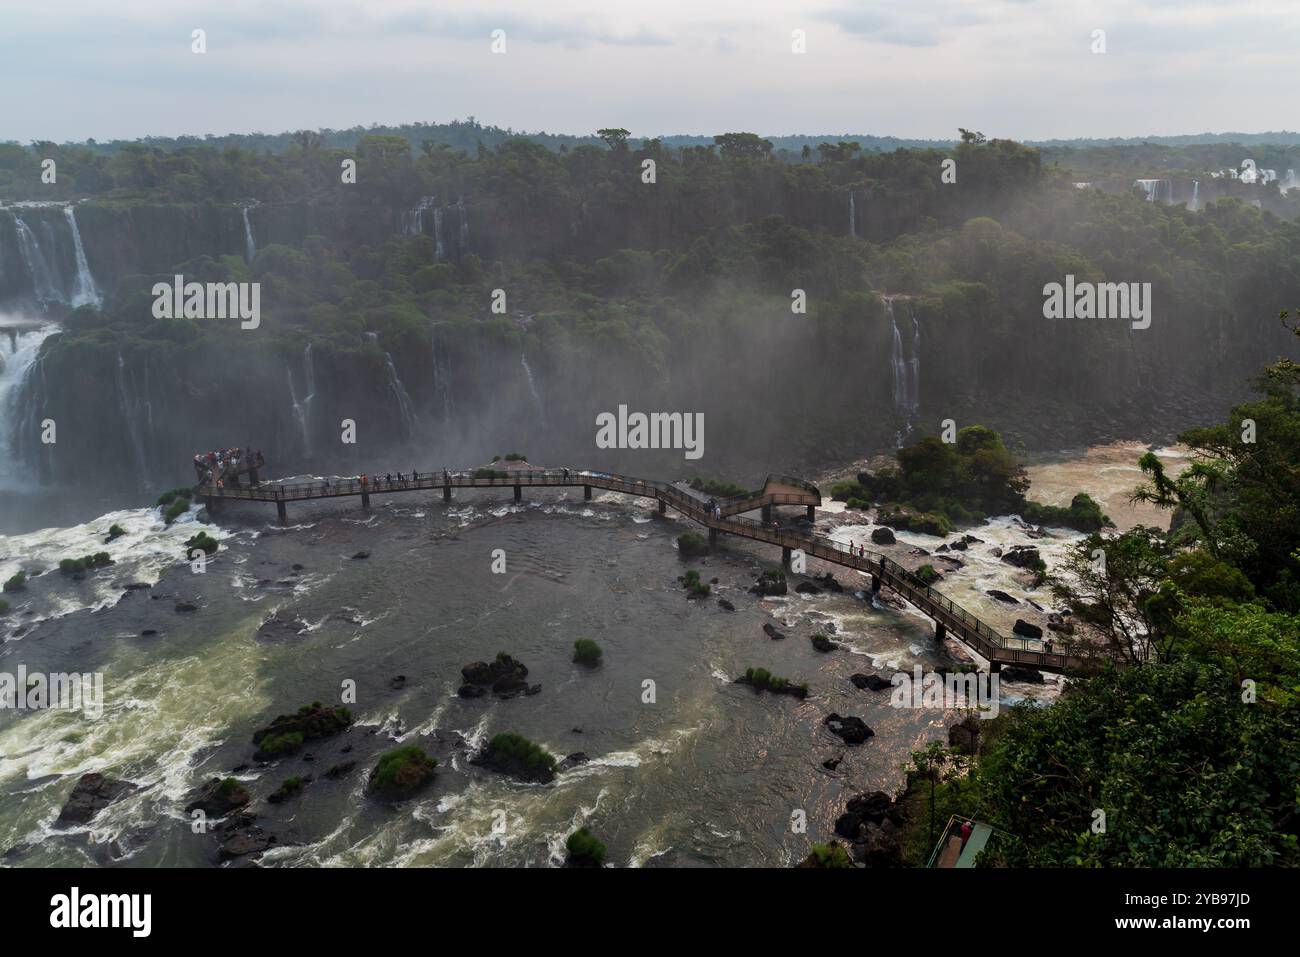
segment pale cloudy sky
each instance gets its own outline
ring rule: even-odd
[[[121,0],[0,0],[0,139],[72,139],[262,131],[465,118],[520,130],[583,133],[613,124],[643,135],[749,130],[768,134],[853,132],[950,139],[959,125],[1019,139],[1295,129],[1300,0],[667,0]],[[190,53],[192,29],[207,30],[207,55]],[[806,33],[807,54],[791,53],[792,30]],[[1092,31],[1106,30],[1106,54],[1092,53]],[[505,30],[507,53],[493,55],[490,35]]]

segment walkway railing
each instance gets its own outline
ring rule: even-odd
[[[225,499],[285,502],[407,491],[460,488],[588,486],[635,496],[655,498],[708,528],[787,548],[868,574],[890,588],[991,662],[1024,664],[1052,671],[1081,669],[1091,662],[1068,642],[1062,652],[1033,647],[1028,639],[1006,637],[893,560],[864,548],[856,549],[821,535],[774,526],[725,512],[728,505],[756,503],[743,510],[786,504],[808,506],[812,495],[821,496],[811,484],[783,476],[775,478],[777,483],[811,490],[800,493],[771,493],[717,504],[725,510],[722,518],[713,517],[706,501],[667,482],[648,480],[613,473],[571,469],[489,470],[440,469],[396,478],[366,476],[291,482],[268,482],[250,487],[201,486],[199,493],[210,499]]]

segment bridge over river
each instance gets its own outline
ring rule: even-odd
[[[1048,650],[1039,640],[1005,637],[894,561],[878,553],[855,554],[848,546],[815,533],[775,526],[772,520],[774,506],[802,506],[811,521],[822,500],[819,490],[809,482],[786,476],[769,476],[760,491],[730,498],[713,498],[688,487],[593,470],[517,467],[508,469],[444,470],[415,473],[396,479],[372,476],[296,482],[258,482],[256,470],[249,469],[251,484],[237,484],[239,476],[223,486],[206,483],[196,489],[212,512],[221,503],[233,500],[275,503],[281,523],[287,522],[287,503],[356,496],[368,508],[371,495],[441,489],[445,501],[450,501],[453,489],[512,487],[515,500],[521,500],[524,487],[582,487],[588,500],[594,488],[657,500],[661,515],[671,508],[708,529],[710,543],[716,543],[721,532],[781,547],[784,564],[789,567],[795,551],[870,575],[873,595],[885,584],[935,622],[937,642],[951,635],[987,660],[995,672],[1005,664],[1056,672],[1085,670],[1096,666],[1096,661],[1067,646],[1064,651]],[[761,521],[743,517],[745,512],[760,511]],[[715,500],[720,517],[708,505]]]

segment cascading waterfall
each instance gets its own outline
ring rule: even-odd
[[[435,393],[441,400],[443,421],[445,425],[450,422],[453,410],[451,383],[451,369],[449,357],[439,352],[437,331],[435,330],[431,338],[432,359]]]
[[[0,349],[0,488],[15,483],[30,489],[32,482],[21,474],[21,463],[31,460],[31,442],[40,431],[29,381],[38,366],[40,350],[45,339],[57,330],[57,326],[32,324],[5,330],[9,333]]]
[[[1165,179],[1139,179],[1134,182],[1134,187],[1139,187],[1144,191],[1148,202],[1168,202],[1172,197],[1172,185],[1170,181]]]
[[[849,192],[849,234],[853,237],[857,237],[856,224],[855,198],[854,193],[851,189]]]
[[[462,198],[457,201],[457,206],[459,213],[459,254],[462,258],[468,251],[469,247],[469,227],[467,211]]]
[[[435,249],[436,258],[440,261],[445,258],[445,250],[443,238],[443,210],[439,207],[434,206],[434,227]]]
[[[291,369],[287,369],[289,390],[293,406],[295,420],[298,424],[304,455],[310,457],[312,451],[311,446],[310,411],[316,392],[312,347],[309,342],[304,349],[303,358],[305,394],[301,400],[297,397]]]
[[[1189,211],[1196,211],[1198,208],[1199,198],[1199,180],[1193,182],[1193,192],[1191,200],[1188,207]]]
[[[67,301],[62,289],[41,249],[40,244],[32,230],[21,217],[15,215],[15,223],[20,252],[32,280],[33,288],[36,298],[43,303],[53,303],[66,304]]]
[[[893,401],[895,412],[903,416],[905,424],[897,436],[899,447],[912,429],[912,417],[919,412],[920,338],[919,324],[909,302],[908,308],[913,327],[911,358],[906,357],[902,334],[897,323],[894,302],[891,298],[885,300],[892,327],[891,364],[893,393]]]
[[[521,352],[521,364],[524,370],[529,389],[536,409],[538,414],[539,422],[544,429],[546,426],[546,420],[544,406],[541,397],[537,388],[534,376],[530,366],[527,360],[526,353]]]
[[[75,307],[86,305],[100,306],[102,300],[89,268],[73,207],[68,205],[63,211],[69,224],[73,242],[77,272],[74,282],[70,303]]]
[[[443,236],[443,208],[437,204],[436,196],[422,197],[418,204],[402,214],[402,228],[405,235],[420,235],[425,233],[424,215],[427,209],[433,212],[433,237],[435,241],[436,257],[440,261],[445,259],[445,246]]]
[[[417,420],[413,403],[398,374],[390,353],[385,352],[385,361],[389,387],[394,396],[398,409],[403,432],[403,437],[409,439],[416,433]]]
[[[138,486],[142,490],[149,486],[148,459],[146,451],[146,437],[152,427],[152,411],[147,392],[143,395],[131,395],[135,390],[135,376],[127,372],[125,360],[120,351],[117,353],[116,376],[120,410],[136,461]],[[128,389],[128,375],[131,381]]]
[[[246,259],[248,263],[252,263],[256,254],[256,246],[249,213],[250,207],[246,205],[242,207],[242,218],[245,232],[246,254]]]

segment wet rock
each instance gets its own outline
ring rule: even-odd
[[[1043,634],[1043,629],[1037,625],[1033,624],[1022,619],[1017,619],[1012,630],[1014,634],[1027,638],[1034,639],[1041,639]]]
[[[796,592],[802,594],[816,595],[821,593],[821,589],[810,582],[805,581],[796,586]]]
[[[522,737],[506,735],[513,738],[515,745],[509,750],[498,750],[494,743],[498,738],[494,738],[468,760],[471,764],[482,767],[526,781],[541,783],[551,783],[556,775],[554,758],[543,760],[538,756],[539,749],[526,754],[524,747],[527,743]]]
[[[1030,546],[1014,546],[999,557],[1001,561],[1021,568],[1034,569],[1041,561],[1040,553],[1037,548]]]
[[[840,737],[849,745],[860,745],[869,737],[873,736],[874,732],[862,719],[852,716],[841,716],[833,712],[824,719],[824,723],[830,731]]]
[[[462,676],[468,684],[490,686],[505,677],[513,676],[524,678],[528,673],[527,667],[506,653],[500,652],[492,662],[477,661],[463,667]]]
[[[983,544],[983,541],[974,536],[969,534],[964,534],[962,540],[967,544]]]
[[[324,773],[324,777],[331,780],[337,780],[345,777],[356,767],[357,763],[354,759],[336,764],[331,767]]]
[[[282,782],[278,789],[267,797],[268,803],[278,804],[300,794],[304,787],[313,780],[309,774],[306,778],[292,777]]]
[[[178,613],[190,613],[198,610],[198,605],[190,601],[177,601],[174,606],[174,610]]]
[[[256,857],[274,845],[277,840],[276,836],[266,831],[255,823],[252,815],[241,815],[217,830],[217,836],[220,843],[218,851],[218,859],[222,862],[248,856]]]
[[[990,589],[987,593],[996,600],[1008,604],[1019,604],[1018,600],[1004,591],[997,589]]]
[[[390,689],[395,690],[400,690],[405,686],[407,679],[405,675],[398,675],[390,679],[389,684]]]
[[[734,612],[736,610],[734,604],[724,598],[719,598],[717,604],[723,609],[730,612]]]
[[[484,697],[488,692],[486,688],[480,686],[465,684],[458,689],[458,696],[462,698],[472,699]]]
[[[112,803],[138,790],[138,786],[130,782],[113,779],[94,772],[82,775],[69,796],[56,821],[56,826],[67,826],[89,823],[98,812]]]
[[[438,762],[417,745],[406,745],[382,755],[368,778],[367,791],[371,796],[386,801],[404,801],[414,796],[434,779],[436,766]]]
[[[222,779],[214,777],[195,791],[184,810],[189,813],[199,809],[210,817],[222,817],[248,804],[251,797],[243,785],[233,778]]]
[[[1042,673],[1036,669],[1018,666],[1004,666],[999,673],[1000,680],[1012,682],[1023,682],[1039,684],[1045,683],[1045,679]]]
[[[762,627],[763,631],[773,640],[783,640],[786,636],[772,625],[771,623],[765,623]]]
[[[958,539],[951,543],[950,548],[953,550],[965,551],[968,547],[967,542],[963,539]]]
[[[880,545],[891,545],[896,544],[896,537],[894,531],[890,528],[886,526],[880,526],[871,530],[871,539],[873,543]]]
[[[269,642],[276,642],[297,640],[308,631],[309,626],[307,622],[287,611],[277,611],[264,621],[259,627],[255,637],[258,641]]]
[[[876,674],[870,674],[854,673],[849,679],[856,687],[862,690],[878,691],[893,688],[892,682]]]
[[[788,587],[784,572],[776,570],[770,570],[762,573],[749,591],[763,596],[784,595],[788,593]]]
[[[370,556],[370,551],[366,549],[361,549],[351,556],[353,560],[357,560],[368,559]]]
[[[898,815],[892,799],[883,792],[877,791],[856,796],[850,799],[846,806],[846,810],[836,821],[835,832],[839,835],[855,842],[862,840],[868,826],[880,825]]]
[[[820,587],[828,591],[836,593],[842,593],[844,589],[831,573],[827,572],[820,576],[816,576],[814,579]]]
[[[255,760],[266,761],[289,755],[300,749],[304,743],[336,735],[350,727],[353,719],[349,709],[341,706],[324,708],[319,701],[300,708],[296,713],[277,716],[269,725],[254,732],[252,740],[257,749],[254,755]]]
[[[155,629],[145,629],[140,632],[141,637],[152,637],[157,635],[158,631]]]
[[[825,769],[833,771],[837,769],[843,758],[843,755],[838,755],[822,762],[822,765]]]
[[[585,752],[576,752],[565,757],[557,766],[557,772],[562,773],[589,762],[589,758]]]
[[[811,636],[810,640],[815,650],[819,652],[826,653],[836,650],[840,647],[838,643],[832,641],[823,634],[818,633]]]
[[[991,553],[994,557],[998,557],[1000,558],[1003,554],[1003,548],[995,546],[990,551],[990,555]]]

